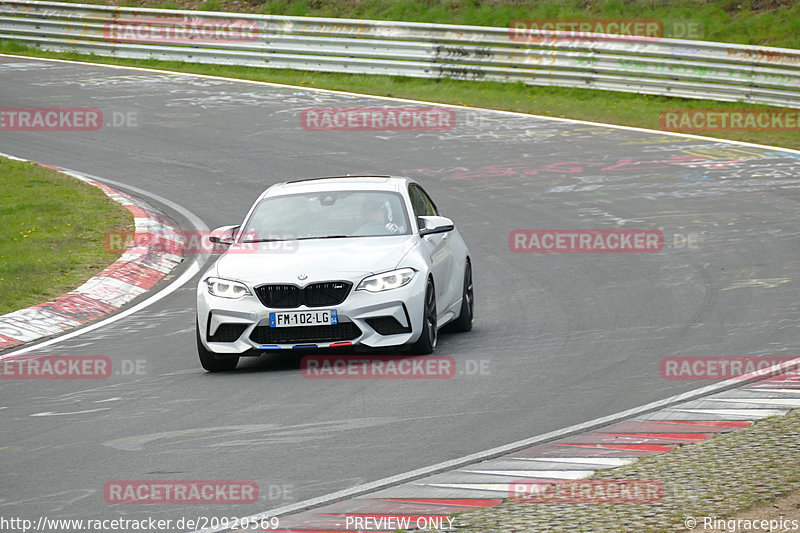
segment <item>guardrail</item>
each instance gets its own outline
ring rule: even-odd
[[[542,30],[521,32],[507,28],[417,23],[133,8],[26,0],[0,2],[0,39],[15,40],[45,49],[121,57],[320,71],[522,83],[536,85],[599,89],[725,101],[737,101],[800,108],[800,50],[661,38],[587,34]]]

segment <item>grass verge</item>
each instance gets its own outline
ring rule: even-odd
[[[112,200],[97,188],[53,170],[35,164],[0,158],[0,315],[45,301],[75,288],[117,259],[119,255],[110,254],[103,248],[103,237],[106,232],[114,230],[132,231],[134,226],[130,212]]]
[[[486,108],[647,128],[659,130],[661,113],[673,109],[757,109],[778,110],[774,107],[694,99],[687,99],[583,89],[528,86],[520,83],[478,82],[443,79],[433,80],[395,76],[362,75],[201,64],[186,62],[126,59],[71,53],[58,53],[39,50],[11,41],[0,41],[0,53],[143,67],[317,88]],[[800,137],[796,132],[708,132],[701,135],[768,145],[800,149]]]
[[[507,0],[216,0],[69,0],[74,2],[124,6],[286,15],[407,21],[507,27],[512,21],[520,19],[607,19],[634,18],[656,20],[663,24],[663,37],[669,37],[792,48],[800,48],[800,5],[792,0],[673,0],[667,1],[647,0],[547,0],[529,1]]]

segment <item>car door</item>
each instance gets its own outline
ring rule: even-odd
[[[453,295],[452,281],[455,266],[454,255],[449,245],[450,232],[422,236],[422,245],[431,262],[437,301],[437,312],[440,316],[454,302]],[[418,184],[412,183],[409,187],[409,193],[415,217],[424,216],[435,216],[439,214],[438,210],[428,194]]]

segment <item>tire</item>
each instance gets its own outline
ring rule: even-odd
[[[472,275],[471,264],[468,259],[466,264],[462,297],[462,303],[460,313],[458,318],[449,324],[449,330],[455,332],[466,332],[471,330],[473,325],[474,307],[474,299]]]
[[[196,339],[198,355],[202,366],[206,371],[211,372],[231,371],[235,369],[239,360],[239,356],[218,356],[213,352],[207,349],[201,342],[199,326],[196,322]]]
[[[427,355],[432,353],[437,345],[438,335],[436,300],[433,282],[429,280],[426,287],[424,308],[423,313],[423,328],[420,337],[411,347],[411,353],[418,355]]]

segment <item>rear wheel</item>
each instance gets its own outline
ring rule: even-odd
[[[467,260],[465,271],[462,298],[462,303],[459,317],[451,323],[450,331],[457,332],[464,332],[472,330],[474,311],[474,300],[472,274],[471,267],[471,263]]]
[[[438,339],[437,315],[435,291],[433,283],[429,280],[426,287],[423,320],[423,328],[419,339],[412,345],[411,349],[412,353],[420,355],[426,355],[432,353],[436,346]]]
[[[198,355],[202,366],[206,371],[211,372],[230,371],[235,369],[239,361],[239,357],[235,355],[231,356],[219,356],[205,347],[202,343],[200,336],[199,324],[196,324],[196,339]]]

